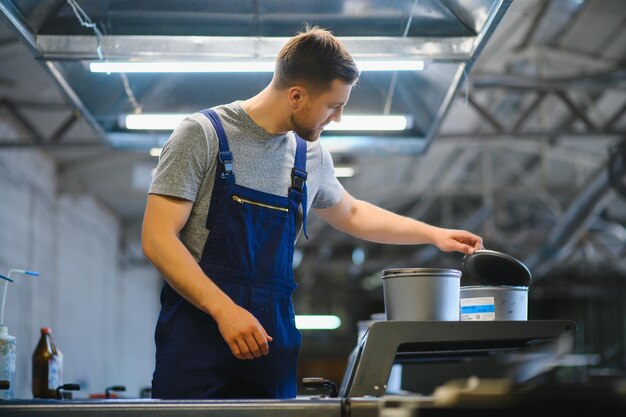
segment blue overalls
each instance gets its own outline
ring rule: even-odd
[[[161,310],[155,331],[156,363],[152,384],[152,397],[157,398],[201,399],[206,398],[292,398],[296,396],[296,371],[298,354],[301,343],[301,333],[296,327],[291,295],[297,285],[294,281],[292,263],[299,205],[303,205],[303,225],[306,221],[306,142],[296,135],[297,143],[291,186],[287,197],[261,192],[236,184],[227,138],[218,116],[212,109],[202,111],[213,124],[219,140],[219,148],[215,179],[206,226],[210,232],[204,247],[200,263],[202,270],[237,304],[253,314],[273,339],[269,344],[269,354],[252,360],[241,360],[234,357],[212,317],[198,309],[183,298],[166,283],[161,294]]]

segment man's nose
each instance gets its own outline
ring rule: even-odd
[[[340,108],[336,109],[334,113],[332,114],[331,119],[333,121],[336,123],[340,123],[343,109],[341,106]]]

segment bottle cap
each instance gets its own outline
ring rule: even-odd
[[[41,329],[41,333],[44,334],[51,334],[51,328],[49,327],[42,327]]]
[[[0,335],[5,336],[3,335],[8,335],[8,327],[6,326],[0,325]]]

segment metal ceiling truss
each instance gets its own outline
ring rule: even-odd
[[[623,102],[606,121],[594,121],[589,114],[588,110],[574,100],[570,92],[578,90],[591,91],[597,92],[611,88],[626,88],[626,68],[610,72],[565,79],[557,79],[541,80],[509,76],[491,75],[478,75],[472,77],[472,88],[476,90],[497,89],[503,89],[507,92],[519,94],[518,102],[523,103],[527,95],[532,95],[530,102],[521,112],[512,125],[507,126],[494,115],[490,108],[479,103],[471,93],[468,97],[468,102],[485,123],[491,127],[492,132],[481,132],[477,134],[483,137],[552,137],[601,135],[616,136],[626,136],[626,130],[615,128],[626,113],[626,95]],[[541,130],[524,128],[525,122],[540,111],[542,102],[549,96],[553,96],[559,99],[568,111],[572,119],[582,121],[583,129],[567,130],[560,128]],[[439,135],[439,138],[452,138],[473,136],[467,132],[452,132]]]
[[[5,98],[0,98],[0,108],[3,108],[17,124],[17,125],[29,135],[30,140],[35,144],[40,145],[45,142],[43,137],[36,129],[27,119],[17,107],[16,105],[12,103],[9,99]]]
[[[591,225],[594,220],[600,215],[603,210],[614,198],[614,194],[609,193],[608,174],[606,170],[602,169],[579,194],[550,232],[545,244],[529,255],[525,262],[534,272],[536,279],[544,277],[557,262],[561,261],[573,251],[580,237]]]
[[[107,60],[170,61],[252,59],[274,59],[287,38],[266,36],[198,36],[136,35],[118,35],[86,36],[78,34],[48,34],[37,32],[55,18],[63,3],[58,1],[42,6],[32,6],[27,21],[15,3],[9,0],[0,0],[0,11],[60,86],[70,102],[87,120],[103,143],[121,149],[161,147],[168,135],[159,136],[159,143],[155,145],[153,133],[139,134],[109,131],[95,119],[64,73],[64,61]],[[436,82],[445,84],[438,87],[441,101],[434,110],[423,131],[412,131],[410,137],[363,136],[341,137],[339,142],[329,138],[329,149],[335,153],[378,154],[382,151],[391,154],[423,154],[431,143],[451,103],[456,91],[513,0],[484,1],[462,5],[454,0],[424,3],[422,19],[432,19],[430,9],[442,11],[464,29],[467,36],[444,33],[438,37],[436,31],[431,36],[340,36],[356,60],[368,59],[389,60],[398,58],[403,59],[425,60],[427,67],[430,62],[459,65],[448,80]],[[354,19],[352,15],[342,13],[341,18]],[[325,17],[335,19],[330,12]],[[98,45],[103,55],[98,54]],[[272,14],[269,19],[278,18]]]
[[[23,131],[27,134],[27,137],[9,138],[0,138],[0,149],[5,148],[47,148],[78,147],[82,148],[87,147],[102,147],[102,143],[97,143],[82,141],[63,141],[67,133],[76,123],[81,118],[80,113],[75,111],[70,114],[61,125],[56,128],[48,138],[42,135],[24,113],[24,110],[29,109],[33,110],[60,111],[66,112],[71,109],[64,105],[41,103],[35,103],[17,102],[3,96],[0,100],[0,109],[4,109],[8,115],[19,127]]]
[[[93,117],[81,100],[70,86],[62,73],[62,71],[54,62],[48,61],[39,61],[46,72],[54,79],[66,98],[68,103],[73,107],[73,111],[80,113],[104,145],[109,143],[105,133],[102,128]],[[40,58],[43,52],[37,41],[37,36],[29,27],[24,18],[11,1],[0,1],[0,15],[17,33],[22,40],[29,48],[36,58]]]

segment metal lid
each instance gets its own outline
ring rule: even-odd
[[[483,249],[475,251],[473,254],[464,256],[463,261],[464,269],[470,277],[482,284],[491,285],[529,286],[531,278],[530,270],[519,260],[509,255],[496,251]]]
[[[383,279],[387,278],[411,276],[411,277],[420,276],[456,276],[460,278],[462,274],[461,270],[451,269],[429,268],[395,268],[393,269],[389,269],[382,271],[382,277]]]

